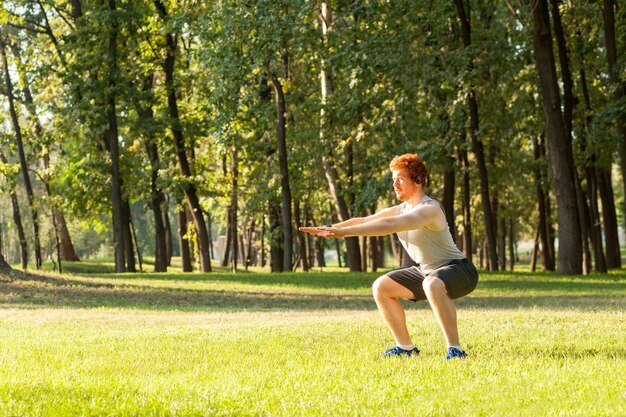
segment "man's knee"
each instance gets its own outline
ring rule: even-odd
[[[435,292],[446,291],[444,282],[437,277],[431,277],[427,277],[423,280],[422,287],[425,293],[431,293]]]
[[[385,295],[388,291],[388,282],[390,279],[388,276],[384,275],[376,279],[372,285],[372,290],[374,297],[379,297]]]

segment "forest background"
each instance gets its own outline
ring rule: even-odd
[[[0,263],[40,268],[46,258],[61,268],[64,262],[96,256],[113,256],[117,272],[136,271],[148,257],[157,271],[166,271],[173,256],[181,256],[183,270],[211,271],[213,259],[234,270],[260,264],[276,272],[324,266],[329,251],[353,270],[377,270],[390,252],[401,265],[406,260],[396,238],[356,238],[327,242],[296,233],[297,226],[329,223],[369,214],[394,202],[387,164],[394,155],[417,151],[430,167],[429,194],[443,203],[454,238],[461,249],[480,266],[490,270],[513,268],[519,239],[532,241],[531,266],[573,275],[621,267],[618,231],[625,221],[626,119],[626,11],[615,1],[509,0],[497,1],[344,1],[4,0],[0,9],[1,104],[3,117],[0,130]]]

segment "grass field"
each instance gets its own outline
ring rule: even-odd
[[[113,274],[104,266],[92,274],[86,263],[73,268],[76,274],[59,276],[51,272],[21,277],[0,276],[0,416],[626,416],[626,270],[576,278],[537,273],[483,273],[476,292],[457,302],[462,342],[470,356],[466,361],[444,362],[444,341],[426,303],[407,303],[410,330],[421,352],[420,357],[384,359],[379,354],[393,344],[371,298],[370,285],[378,274],[341,272],[278,274],[256,272],[199,274]]]

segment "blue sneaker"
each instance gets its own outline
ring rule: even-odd
[[[387,350],[382,356],[385,357],[392,357],[405,355],[405,356],[409,357],[413,354],[417,355],[419,354],[419,350],[415,347],[411,350],[405,350],[399,347],[400,346],[396,346],[392,348]]]
[[[456,358],[458,358],[463,359],[467,357],[467,354],[462,350],[455,347],[449,347],[445,358],[446,360],[450,360]]]

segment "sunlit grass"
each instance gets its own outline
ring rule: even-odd
[[[568,277],[538,273],[482,273],[478,289],[468,297],[457,301],[462,341],[471,356],[465,361],[446,363],[442,358],[446,347],[427,303],[407,303],[410,331],[422,352],[419,358],[383,360],[379,354],[392,343],[372,300],[370,286],[378,274],[320,273],[271,274],[267,273],[149,274],[42,275],[19,278],[0,277],[0,416],[195,416],[363,416],[371,415],[480,416],[613,416],[626,415],[626,386],[621,382],[626,371],[626,269],[607,275]]]

